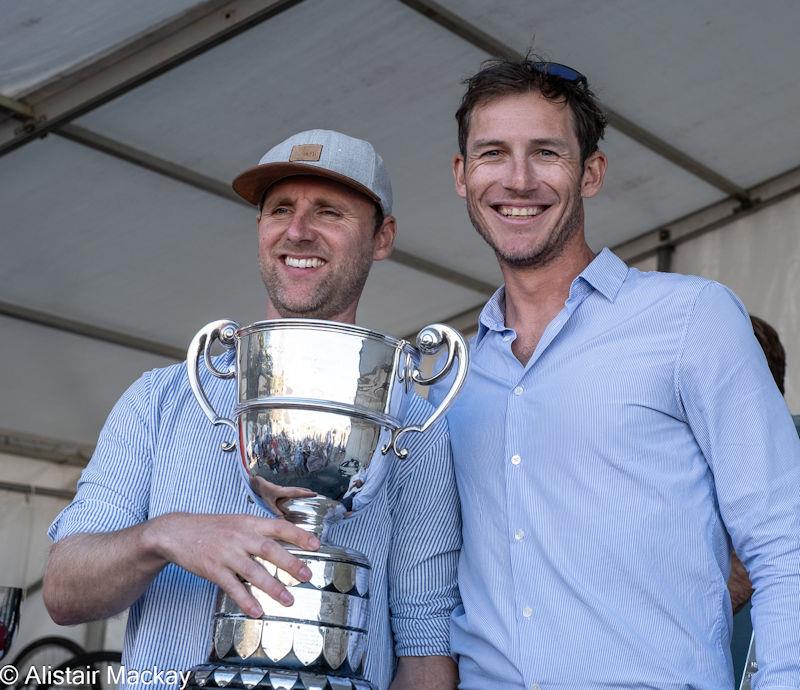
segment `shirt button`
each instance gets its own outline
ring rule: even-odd
[[[508,342],[511,341],[513,336],[510,334],[505,334],[507,335],[503,336],[503,340],[504,342]]]
[[[531,607],[525,607],[522,612],[524,617],[529,619],[532,615],[533,611]]]
[[[519,541],[523,540],[525,536],[525,532],[521,529],[517,529],[514,534],[514,536],[515,540]]]
[[[530,690],[541,690],[541,688],[539,684],[537,683],[533,683],[531,686]]]
[[[521,459],[520,455],[516,454],[511,457],[511,461],[513,465],[518,465],[521,463]]]
[[[513,391],[514,395],[518,396],[522,395],[524,391],[524,387],[522,386],[518,386],[513,389]]]

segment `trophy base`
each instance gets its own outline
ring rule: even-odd
[[[198,690],[208,688],[228,688],[246,690],[377,690],[374,685],[363,679],[321,674],[288,669],[247,666],[204,664],[193,669],[190,676],[182,690]]]
[[[193,669],[185,688],[214,688],[219,687],[294,690],[371,690],[374,686],[362,678],[366,655],[370,566],[364,555],[349,549],[323,544],[318,551],[310,552],[289,547],[288,551],[302,560],[313,573],[309,582],[300,582],[274,565],[260,558],[254,559],[288,588],[294,597],[294,605],[285,607],[248,582],[243,584],[261,605],[264,614],[259,618],[249,618],[224,591],[220,592],[212,627],[212,653],[207,663]]]

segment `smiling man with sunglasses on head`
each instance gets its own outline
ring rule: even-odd
[[[741,303],[726,287],[704,278],[637,271],[606,248],[596,255],[585,239],[583,199],[600,193],[608,158],[597,148],[607,122],[583,75],[571,68],[530,58],[517,62],[493,61],[471,78],[457,114],[460,150],[454,161],[455,184],[476,230],[495,251],[505,282],[485,306],[471,350],[471,370],[467,384],[448,415],[464,523],[459,579],[463,605],[455,611],[450,634],[464,689],[667,688],[729,689],[734,685],[729,648],[732,612],[727,587],[731,540],[754,581],[753,611],[760,666],[753,688],[800,688],[800,443]]]

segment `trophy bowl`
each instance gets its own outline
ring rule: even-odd
[[[325,526],[342,517],[358,497],[362,509],[376,493],[388,471],[387,454],[392,450],[401,461],[409,454],[401,441],[409,433],[424,433],[440,419],[462,387],[468,368],[468,350],[462,335],[448,326],[435,323],[419,331],[416,345],[358,326],[310,319],[285,319],[257,322],[243,328],[231,320],[213,321],[197,333],[186,356],[190,388],[211,424],[230,427],[233,439],[222,443],[223,451],[239,450],[240,469],[256,500],[264,507],[320,537],[322,545],[318,553],[287,548],[313,571],[310,583],[301,583],[266,561],[255,559],[293,592],[295,604],[285,608],[249,583],[244,583],[265,610],[261,619],[251,619],[222,591],[213,622],[213,651],[208,664],[196,668],[187,687],[230,687],[242,683],[249,687],[371,688],[362,677],[366,649],[370,566],[364,554],[325,542]],[[421,425],[403,426],[415,385],[428,386],[447,376],[458,362],[449,392]],[[200,382],[200,362],[215,376],[225,379],[235,378],[237,395],[231,418],[217,415]],[[227,350],[235,350],[235,364],[225,371],[218,369],[210,352],[217,341]],[[446,347],[446,354],[437,372],[426,378],[419,369],[422,355],[438,355]],[[275,500],[272,488],[307,490]]]
[[[321,518],[329,514],[332,504],[354,495],[366,486],[376,448],[384,455],[391,449],[402,459],[408,453],[399,442],[407,432],[423,433],[442,416],[462,386],[466,373],[466,343],[457,331],[437,323],[420,330],[417,349],[402,340],[356,326],[310,319],[284,319],[258,322],[241,329],[234,321],[217,321],[206,326],[194,337],[187,359],[190,384],[197,399],[212,424],[225,424],[233,430],[237,441],[223,443],[223,450],[232,451],[238,445],[245,476],[259,495],[257,477],[277,486],[306,488],[330,500],[331,504],[300,500],[294,507],[306,506]],[[448,395],[421,427],[404,427],[402,423],[414,385],[430,386],[448,374],[456,359],[460,368]],[[218,416],[207,399],[199,380],[198,364],[201,358],[214,376],[237,379],[237,400],[232,419]],[[421,354],[436,355],[446,343],[448,347],[447,357],[438,374],[425,378],[419,371]],[[236,352],[235,366],[226,372],[216,369],[209,352],[215,341]],[[309,521],[297,520],[299,525],[315,528]]]

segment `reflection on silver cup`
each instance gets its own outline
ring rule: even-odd
[[[408,433],[424,433],[445,413],[462,386],[469,366],[466,343],[457,331],[441,324],[427,326],[417,336],[417,347],[374,331],[344,324],[302,318],[259,322],[243,328],[231,321],[217,321],[206,326],[194,337],[187,356],[189,380],[196,399],[212,424],[229,426],[237,439],[222,444],[227,452],[238,447],[243,475],[267,509],[279,509],[289,521],[324,538],[324,526],[344,514],[358,493],[364,506],[386,473],[380,467],[390,449],[401,459],[408,455],[402,440]],[[314,574],[310,583],[299,583],[286,573],[261,560],[263,566],[291,589],[296,603],[288,609],[272,601],[266,594],[247,584],[265,611],[261,619],[249,619],[227,595],[221,594],[214,618],[212,659],[196,669],[187,687],[215,687],[241,683],[249,688],[372,688],[362,677],[366,646],[370,565],[359,552],[324,543],[317,553],[288,549],[304,561]],[[458,364],[449,393],[421,426],[402,426],[415,385],[428,386],[446,376]],[[237,400],[232,419],[219,416],[204,393],[199,376],[199,360],[218,378],[236,378]],[[216,341],[236,353],[236,366],[224,372],[215,367],[210,350]],[[445,347],[444,363],[435,375],[426,378],[419,371],[421,355],[437,355]],[[276,500],[276,489],[307,489]]]

